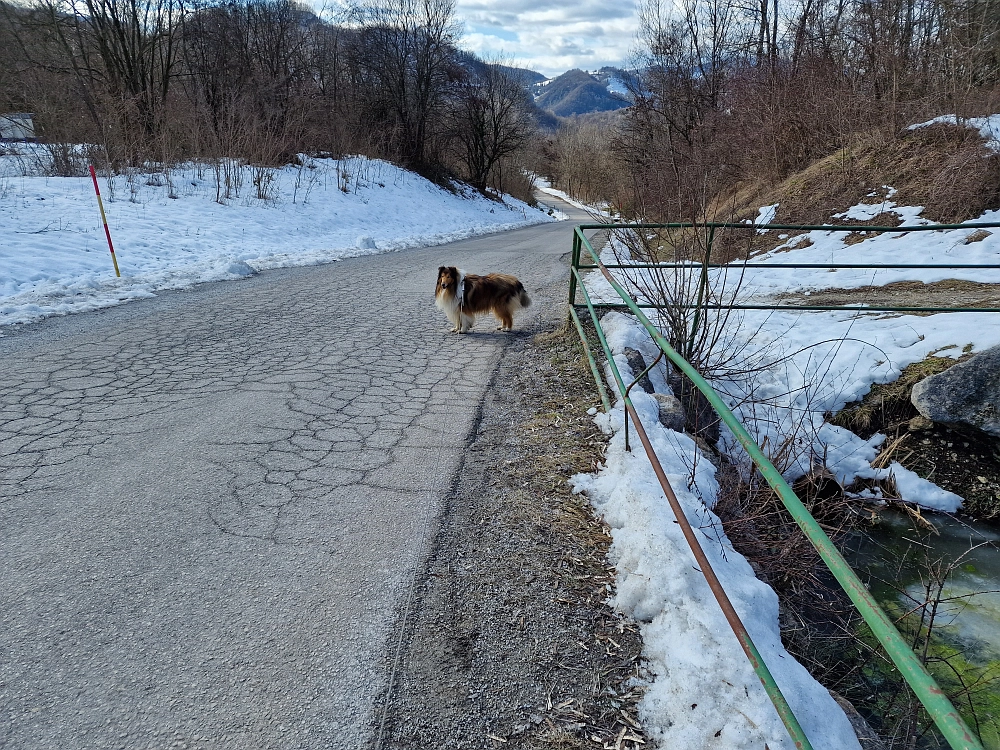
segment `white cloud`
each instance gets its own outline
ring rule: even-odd
[[[596,69],[606,65],[622,66],[634,46],[638,22],[634,4],[628,0],[515,0],[456,0],[456,19],[465,26],[460,46],[484,57],[503,57],[520,66],[530,68],[553,77],[571,68]]]

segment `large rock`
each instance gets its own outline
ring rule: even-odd
[[[669,367],[669,383],[675,395],[659,394],[654,392],[654,388],[647,374],[638,379],[636,386],[651,394],[658,404],[660,422],[669,429],[680,432],[686,431],[695,436],[706,440],[708,444],[715,445],[719,438],[719,429],[720,419],[706,399],[689,380],[674,369]],[[634,349],[626,347],[623,351],[634,377],[645,370],[647,365],[642,354]]]
[[[709,445],[716,446],[720,436],[720,418],[706,398],[687,377],[674,368],[669,375],[668,382],[674,394],[679,400],[686,417],[686,431],[705,440]]]
[[[660,423],[665,427],[677,432],[684,432],[686,421],[686,414],[679,399],[672,395],[657,393],[653,393],[652,396],[658,403],[658,414]]]
[[[1000,346],[983,351],[966,361],[953,366],[944,372],[927,377],[914,386],[911,393],[911,401],[922,416],[935,422],[970,425],[995,436],[1000,436]]]

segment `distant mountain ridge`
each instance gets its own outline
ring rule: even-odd
[[[518,82],[524,87],[525,104],[540,127],[545,130],[555,130],[558,126],[558,120],[549,112],[538,107],[534,100],[533,87],[547,78],[539,72],[528,69],[487,62],[469,52],[459,51],[458,58],[461,64],[469,70],[481,72],[488,68],[497,69]]]
[[[560,117],[568,117],[596,112],[614,111],[632,105],[628,93],[628,84],[632,76],[626,72],[615,68],[605,67],[593,74],[579,69],[570,70],[555,78],[536,83],[531,86],[538,107]]]
[[[575,68],[549,80],[544,74],[529,69],[485,62],[471,53],[460,53],[462,64],[471,69],[497,68],[518,81],[525,87],[535,119],[543,129],[552,130],[558,128],[558,118],[572,117],[594,113],[611,112],[628,107],[632,104],[630,88],[637,84],[636,74],[618,68],[606,67],[590,72]]]
[[[530,87],[546,80],[546,76],[536,71],[524,68],[501,65],[496,66],[509,75],[521,81],[526,85]]]

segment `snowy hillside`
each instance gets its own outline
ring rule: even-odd
[[[630,102],[622,75],[616,76],[606,71],[592,74],[575,68],[555,78],[534,84],[532,88],[536,105],[540,108],[561,117],[567,117],[597,112],[615,111],[629,106]]]
[[[39,152],[0,156],[0,325],[28,322],[52,315],[86,311],[154,295],[157,290],[183,288],[197,283],[239,278],[269,268],[327,263],[343,258],[443,243],[472,236],[553,220],[548,215],[508,197],[502,204],[469,191],[464,195],[453,194],[416,175],[382,161],[353,156],[339,161],[305,159],[302,165],[264,171],[222,164],[218,172],[204,165],[163,172],[98,177],[122,277],[115,277],[90,177],[37,177]],[[230,188],[227,199],[225,181],[228,173]]]

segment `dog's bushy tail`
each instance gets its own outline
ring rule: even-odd
[[[525,289],[521,286],[520,286],[518,298],[518,302],[522,308],[528,308],[531,304],[531,300]]]

